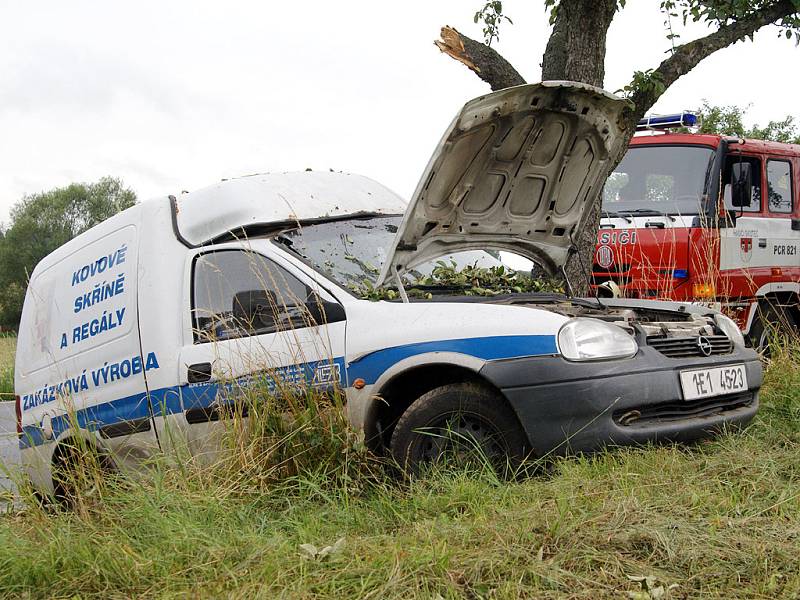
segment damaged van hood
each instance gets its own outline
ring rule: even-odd
[[[598,88],[574,82],[547,82],[510,88],[470,100],[460,111],[437,146],[419,182],[379,278],[378,284],[419,264],[444,255],[471,249],[507,250],[528,257],[552,273],[564,264],[571,243],[570,236],[584,216],[587,201],[604,182],[606,162],[617,152],[624,141],[621,114],[630,103]]]

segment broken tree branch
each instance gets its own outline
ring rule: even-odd
[[[527,83],[524,79],[509,62],[493,49],[485,44],[472,39],[462,34],[453,28],[446,26],[441,29],[441,39],[434,42],[442,52],[465,65],[474,72],[484,81],[489,84],[493,91]]]

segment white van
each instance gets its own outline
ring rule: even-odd
[[[566,259],[587,199],[602,181],[605,160],[623,143],[617,121],[625,102],[587,85],[546,83],[503,90],[468,102],[447,130],[409,205],[388,189],[362,176],[330,172],[306,172],[259,175],[226,181],[193,193],[143,202],[86,231],[41,261],[31,276],[19,331],[16,365],[19,442],[24,466],[37,489],[53,492],[52,472],[65,457],[64,446],[80,436],[119,469],[135,468],[155,452],[169,451],[177,439],[195,453],[207,451],[209,427],[219,426],[221,402],[217,381],[244,378],[266,368],[275,381],[345,390],[349,417],[377,451],[390,452],[413,468],[436,457],[447,445],[420,428],[470,435],[490,456],[542,455],[658,440],[688,440],[706,436],[725,426],[747,424],[757,410],[762,373],[756,353],[745,348],[738,327],[727,317],[702,307],[642,301],[580,299],[554,294],[514,294],[468,298],[459,288],[428,286],[422,298],[407,296],[408,274],[441,256],[489,249],[511,252],[534,261],[544,270],[556,274]],[[403,301],[369,301],[353,291],[393,284]]]

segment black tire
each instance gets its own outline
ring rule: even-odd
[[[756,313],[747,336],[752,347],[764,357],[769,358],[771,354],[771,344],[783,338],[788,338],[798,332],[797,323],[789,310],[784,310],[780,307],[765,302],[756,307]]]
[[[480,466],[489,463],[499,475],[507,476],[515,473],[528,452],[528,442],[515,414],[500,394],[484,385],[469,382],[440,386],[421,396],[404,412],[393,431],[390,447],[392,456],[407,473],[417,475],[431,465],[455,459],[455,466],[460,467],[471,465]]]

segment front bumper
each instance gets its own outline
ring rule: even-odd
[[[490,362],[483,367],[481,374],[500,389],[515,410],[537,457],[594,451],[604,447],[666,441],[690,441],[712,436],[724,428],[741,428],[752,420],[758,408],[758,394],[762,381],[762,368],[755,351],[738,347],[730,354],[698,358],[667,358],[652,347],[642,346],[634,358],[588,363],[574,363],[557,356],[523,358]],[[744,363],[749,387],[748,392],[693,401],[683,401],[679,371],[696,368],[725,366]]]

